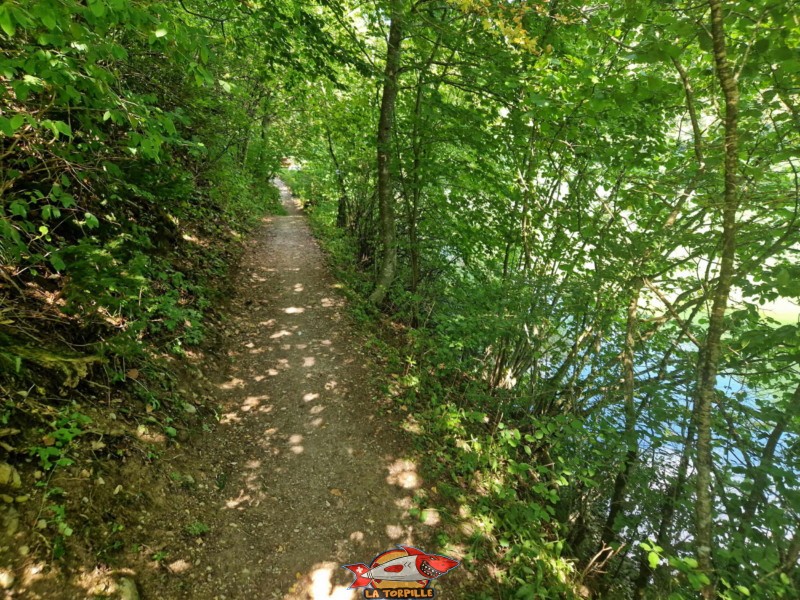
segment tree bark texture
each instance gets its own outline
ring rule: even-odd
[[[604,526],[599,550],[615,540],[617,531],[616,524],[617,517],[621,514],[628,485],[629,478],[638,460],[638,446],[639,442],[636,430],[637,411],[635,405],[635,382],[634,359],[636,340],[638,329],[638,305],[643,282],[639,277],[634,283],[630,300],[627,309],[626,332],[624,347],[622,352],[624,413],[625,417],[624,434],[626,449],[626,454],[624,462],[616,477],[608,515]]]
[[[714,504],[712,474],[713,466],[712,429],[712,407],[716,393],[716,381],[721,350],[721,339],[724,327],[724,320],[731,289],[736,250],[736,214],[738,206],[738,134],[737,130],[739,93],[737,84],[727,58],[722,0],[709,0],[714,61],[717,75],[723,93],[725,113],[724,126],[725,137],[724,152],[724,191],[722,211],[722,245],[718,280],[715,287],[708,331],[704,345],[700,354],[698,383],[695,398],[695,412],[697,436],[696,459],[696,496],[695,515],[696,527],[695,546],[699,568],[710,580],[702,587],[701,594],[704,599],[709,600],[715,598],[715,579],[712,561]]]
[[[339,188],[339,197],[337,205],[337,214],[336,225],[339,229],[346,227],[348,222],[348,195],[343,173],[335,152],[332,137],[330,130],[326,128],[326,138],[328,146],[329,154],[336,172],[337,183]]]
[[[391,170],[391,141],[395,107],[398,91],[398,73],[400,64],[403,28],[402,13],[402,0],[392,0],[391,5],[390,25],[382,96],[377,137],[377,186],[383,254],[376,286],[369,298],[374,305],[382,303],[395,276],[397,261],[393,180]]]

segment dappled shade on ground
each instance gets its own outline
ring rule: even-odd
[[[176,477],[190,475],[196,485],[175,496],[165,514],[152,524],[152,546],[170,554],[161,568],[150,562],[139,565],[141,587],[145,598],[351,598],[354,592],[345,590],[351,578],[338,565],[366,560],[396,543],[419,543],[417,528],[427,529],[425,524],[410,525],[411,496],[420,483],[415,464],[407,459],[402,435],[381,417],[381,399],[372,389],[363,342],[345,318],[341,298],[321,252],[285,187],[281,187],[288,216],[269,218],[263,230],[250,241],[238,276],[237,293],[232,303],[227,345],[231,368],[219,379],[220,424],[213,434],[203,437],[174,462]],[[188,540],[180,531],[185,522],[203,522],[211,531],[201,538]]]

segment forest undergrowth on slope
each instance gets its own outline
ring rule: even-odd
[[[211,390],[204,394],[197,363],[216,347],[224,326],[219,309],[226,297],[244,236],[266,213],[283,211],[271,179],[280,164],[279,136],[267,137],[262,128],[276,70],[286,71],[294,59],[248,51],[248,60],[238,60],[240,48],[225,33],[188,9],[165,3],[116,0],[84,3],[71,1],[4,2],[0,7],[0,303],[0,486],[3,504],[3,588],[13,586],[13,567],[22,562],[113,564],[126,536],[120,513],[147,500],[147,490],[96,487],[123,463],[158,464],[159,456],[201,430],[200,416],[211,419],[217,407]]]

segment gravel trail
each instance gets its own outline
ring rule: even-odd
[[[164,548],[170,555],[137,576],[143,599],[328,599],[343,600],[357,597],[346,589],[353,577],[340,565],[371,560],[374,555],[397,544],[418,544],[417,528],[407,514],[419,481],[414,464],[405,458],[403,434],[380,416],[381,395],[373,389],[364,341],[346,317],[342,297],[303,216],[285,185],[278,181],[288,216],[270,216],[249,242],[238,274],[237,293],[231,301],[226,348],[231,365],[216,383],[218,401],[224,408],[218,427],[193,442],[174,464],[175,478],[187,483],[153,515],[151,548]],[[185,532],[195,522],[210,530],[198,538]]]

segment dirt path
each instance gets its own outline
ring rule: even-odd
[[[379,415],[380,396],[372,391],[364,343],[345,316],[341,298],[319,247],[285,185],[279,184],[288,216],[270,217],[248,245],[239,274],[238,290],[231,304],[232,319],[227,347],[231,368],[218,383],[218,400],[224,408],[218,428],[191,444],[170,464],[173,496],[151,514],[146,527],[151,530],[147,556],[160,551],[161,565],[151,561],[138,565],[136,576],[144,599],[208,599],[303,598],[344,600],[356,596],[345,588],[353,578],[340,565],[368,561],[377,553],[399,543],[421,544],[422,525],[411,526],[407,510],[419,481],[413,463],[405,459],[401,436]],[[207,527],[210,531],[199,537],[187,532],[193,523],[196,531]]]

